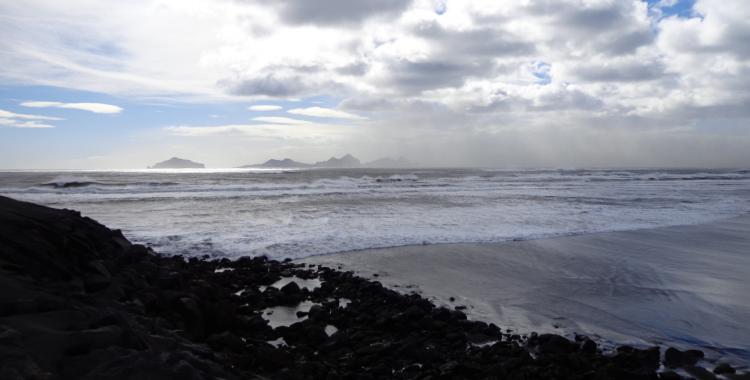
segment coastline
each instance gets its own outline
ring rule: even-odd
[[[76,211],[53,209],[0,196],[0,360],[0,378],[6,379],[323,379],[529,379],[681,379],[681,373],[703,378],[717,378],[705,367],[702,351],[670,349],[621,347],[606,352],[585,335],[570,339],[554,334],[518,334],[488,322],[467,320],[465,312],[438,306],[417,295],[404,295],[349,272],[311,264],[271,260],[263,257],[211,260],[207,257],[162,256],[143,246],[130,243],[119,230],[111,230]],[[726,379],[744,379],[748,376],[723,363],[712,370]]]
[[[657,344],[704,350],[712,361],[719,359],[746,366],[750,361],[750,332],[744,322],[750,320],[750,286],[744,279],[750,263],[750,220],[750,215],[743,215],[708,223],[611,232],[606,232],[497,243],[421,245],[356,251],[304,258],[298,262],[325,265],[353,271],[359,275],[380,281],[390,288],[406,293],[417,292],[442,307],[464,307],[468,317],[509,327],[520,332],[547,332],[572,336],[577,333],[598,337],[600,342],[646,346]]]

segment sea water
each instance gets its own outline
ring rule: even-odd
[[[588,233],[707,222],[750,212],[750,170],[506,170],[484,169],[317,169],[297,170],[208,169],[198,170],[66,171],[0,171],[0,194],[53,207],[74,209],[112,228],[120,228],[131,241],[145,244],[164,254],[207,255],[230,258],[245,255],[266,255],[272,258],[296,258],[346,251],[419,244],[496,242]]]

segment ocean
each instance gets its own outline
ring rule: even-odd
[[[119,228],[132,241],[145,244],[164,254],[205,255],[230,258],[245,255],[266,255],[272,258],[298,258],[353,250],[423,244],[496,242],[665,226],[702,223],[747,213],[750,209],[750,170],[505,170],[483,169],[313,169],[307,170],[208,169],[200,170],[39,171],[0,171],[0,194],[53,207],[74,209],[112,228]]]

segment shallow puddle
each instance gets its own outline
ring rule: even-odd
[[[303,321],[307,319],[307,315],[301,318],[297,316],[297,312],[309,312],[310,308],[315,305],[320,305],[310,301],[302,301],[299,305],[291,307],[285,306],[278,306],[264,309],[262,313],[262,318],[266,320],[270,327],[274,329],[281,326],[288,326],[295,323]]]
[[[278,339],[270,341],[267,341],[267,343],[275,347],[276,348],[278,348],[282,346],[289,346],[283,338],[278,338]]]
[[[488,341],[476,342],[471,342],[470,345],[474,347],[482,347],[491,346],[500,341],[496,340],[490,340]]]
[[[294,281],[300,288],[304,288],[310,291],[312,291],[316,288],[320,287],[322,283],[320,279],[303,279],[296,276],[292,276],[288,277],[284,277],[279,280],[270,286],[279,289]]]
[[[335,326],[331,325],[326,325],[324,330],[325,332],[329,337],[336,333],[338,330]]]

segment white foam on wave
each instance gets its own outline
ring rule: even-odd
[[[69,186],[72,187],[78,185],[83,185],[94,184],[98,182],[96,180],[88,176],[82,175],[77,175],[68,174],[64,175],[60,175],[49,181],[42,184],[42,186],[63,187]]]

